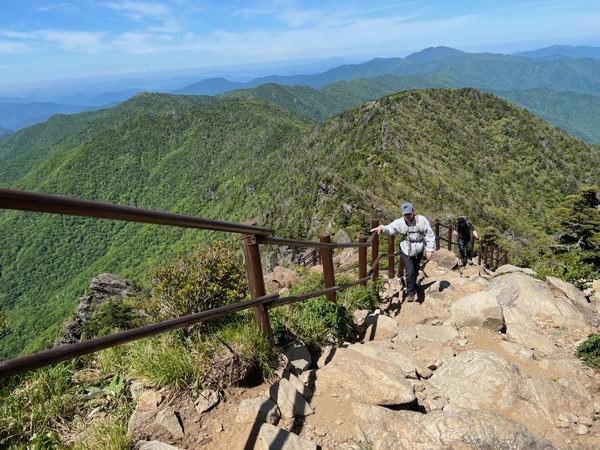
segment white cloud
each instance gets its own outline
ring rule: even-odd
[[[62,4],[47,5],[49,6],[42,7],[38,7],[34,10],[37,12],[45,12],[57,9],[63,9],[70,8],[73,6],[69,3],[60,3]]]
[[[153,2],[123,1],[125,2],[107,2],[102,5],[120,13],[134,20],[139,21],[149,18],[157,19],[166,21],[170,19],[170,12],[165,4]]]
[[[40,30],[35,33],[46,43],[51,43],[56,45],[63,50],[86,53],[98,53],[108,48],[103,40],[105,33],[95,32],[63,31],[64,30]]]
[[[0,41],[0,54],[16,54],[29,53],[34,51],[34,47],[29,44],[24,42],[8,41]]]

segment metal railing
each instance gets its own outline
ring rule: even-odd
[[[476,251],[474,244],[471,251],[472,255],[477,255],[479,265],[483,265],[493,270],[503,264],[508,263],[508,251],[490,242],[480,239]],[[441,242],[445,243],[448,250],[453,251],[458,245],[458,234],[454,229],[452,225],[435,220],[433,227],[436,238],[436,249],[441,249]],[[445,229],[445,233],[441,233],[441,228]]]
[[[336,301],[336,293],[358,284],[365,285],[372,276],[373,268],[367,273],[367,248],[372,242],[361,236],[358,243],[331,244],[329,234],[322,235],[319,242],[293,240],[271,237],[273,230],[257,226],[252,221],[242,224],[215,220],[94,201],[75,199],[54,195],[5,189],[0,189],[0,209],[6,209],[90,217],[101,219],[118,220],[237,233],[241,235],[246,270],[251,300],[234,305],[230,305],[101,337],[63,346],[0,362],[0,379],[139,339],[247,309],[252,308],[256,324],[267,338],[272,342],[272,336],[268,314],[269,308],[325,295],[329,300]],[[325,289],[301,295],[280,298],[278,294],[266,295],[259,248],[261,244],[319,248],[324,278]],[[359,248],[359,280],[336,287],[333,267],[332,250],[336,248],[352,248]]]
[[[379,254],[379,236],[375,232],[369,237],[359,234],[357,243],[331,243],[329,234],[322,234],[319,241],[304,241],[272,237],[273,230],[261,227],[250,221],[243,224],[215,220],[94,201],[75,199],[53,195],[4,189],[0,189],[0,209],[8,209],[90,217],[101,219],[118,220],[237,233],[241,235],[246,273],[251,300],[149,325],[40,352],[0,362],[0,379],[111,347],[247,309],[252,308],[256,324],[269,341],[273,342],[268,310],[275,307],[325,295],[331,301],[336,301],[336,293],[357,285],[366,286],[369,280],[376,280],[379,276],[379,263],[382,258],[388,258],[388,277],[396,277],[394,266],[395,254],[394,236],[388,236],[388,253]],[[259,245],[271,245],[307,248],[319,249],[318,259],[322,265],[325,289],[295,296],[281,297],[277,294],[266,295]],[[358,248],[358,280],[336,286],[332,251],[339,248]],[[437,249],[444,238],[438,232],[444,225],[436,221],[434,227],[436,234]],[[367,271],[367,249],[371,248],[371,265]],[[448,233],[449,250],[452,243],[452,231]],[[372,228],[379,226],[379,221],[372,220]],[[397,275],[401,276],[401,266]]]

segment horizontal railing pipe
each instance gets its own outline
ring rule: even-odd
[[[280,306],[310,299],[341,291],[360,284],[370,280],[371,276],[369,276],[350,282],[346,283],[342,285],[334,286],[320,290],[298,295],[285,297],[281,297],[275,300],[269,304],[269,307],[276,307]]]
[[[266,228],[210,219],[127,206],[123,206],[104,202],[76,199],[54,195],[6,189],[0,189],[0,208],[36,212],[41,212],[117,220],[211,230],[227,232],[242,233],[268,236],[273,230]]]
[[[162,322],[116,333],[109,335],[72,344],[65,345],[48,350],[21,357],[8,360],[0,361],[0,379],[53,364],[62,361],[91,353],[125,343],[201,322],[207,320],[216,318],[256,306],[271,303],[278,298],[279,294],[272,294],[244,302],[228,305]]]
[[[370,244],[366,243],[326,243],[315,241],[303,241],[299,240],[278,238],[276,237],[262,236],[260,239],[260,244],[273,245],[285,245],[295,247],[303,247],[326,248],[351,248],[366,247]]]

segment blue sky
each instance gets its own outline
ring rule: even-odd
[[[214,67],[274,63],[282,65],[296,62],[339,57],[361,62],[376,57],[404,56],[428,47],[444,45],[470,52],[486,51],[508,53],[539,48],[555,44],[600,46],[600,0],[522,0],[518,1],[500,0],[358,0],[354,1],[270,0],[261,1],[201,0],[0,0],[0,87],[42,81],[145,73],[192,68],[204,69]]]

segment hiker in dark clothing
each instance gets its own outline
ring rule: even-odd
[[[467,260],[472,258],[473,241],[472,236],[479,241],[479,237],[473,225],[466,216],[459,216],[454,225],[454,230],[457,232],[459,252],[462,267],[466,266]]]
[[[401,234],[400,249],[400,255],[404,266],[407,288],[407,294],[406,299],[409,303],[415,300],[416,290],[416,280],[420,266],[421,260],[425,251],[425,258],[429,261],[435,249],[435,235],[427,218],[421,215],[415,215],[413,206],[410,202],[406,202],[401,205],[401,210],[403,217],[395,220],[391,223],[387,225],[381,225],[370,230],[372,232],[382,233],[388,235],[397,234]]]

